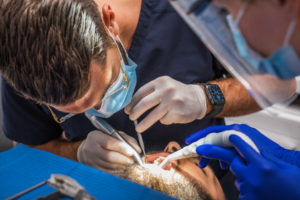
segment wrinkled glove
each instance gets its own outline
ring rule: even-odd
[[[243,124],[235,124],[226,126],[222,125],[218,126],[213,126],[202,130],[194,134],[185,140],[187,143],[191,143],[199,139],[204,137],[210,133],[217,133],[228,130],[235,130],[243,133],[246,135],[255,143],[259,150],[267,151],[279,159],[300,167],[300,151],[294,151],[283,148],[265,136],[257,130],[247,125]],[[223,160],[228,160],[229,157],[236,155],[236,151],[230,149],[224,148],[214,145],[204,145],[197,148],[197,151],[203,155],[200,162],[200,167],[205,167],[208,163],[210,157],[227,157]],[[218,159],[221,160],[223,159]]]
[[[77,157],[78,161],[86,164],[93,167],[107,171],[113,170],[121,167],[125,165],[129,165],[134,163],[133,154],[132,149],[128,147],[128,145],[123,142],[108,135],[100,131],[96,130],[89,133],[87,137],[81,144],[78,149],[77,153]],[[118,132],[139,152],[141,152],[136,140],[133,138],[122,132]]]
[[[239,137],[235,135],[231,135],[229,139],[235,147],[230,149],[221,147],[214,145],[205,145],[197,147],[197,153],[206,157],[206,159],[217,159],[229,164],[233,173],[237,177],[236,186],[240,193],[239,195],[239,199],[251,199],[255,200],[266,199],[300,199],[300,190],[298,190],[298,181],[300,177],[299,159],[299,152],[295,151],[286,150],[264,136],[257,130],[246,125],[235,125],[210,127],[191,136],[186,141],[190,143],[199,139],[213,132],[221,132],[225,130],[234,130],[239,131],[247,135],[256,145],[260,151],[261,154],[259,154],[243,140]]]
[[[151,109],[154,108],[136,127],[136,132],[143,132],[153,125],[155,123],[159,121],[163,124],[169,125],[175,123],[188,123],[198,119],[202,119],[206,114],[207,109],[206,100],[206,95],[203,90],[199,85],[188,84],[184,84],[164,75],[146,84],[137,91],[133,97],[132,101],[125,109],[125,113],[129,114],[129,118],[132,120],[137,120],[142,114]]]
[[[273,199],[271,200],[288,199],[300,199],[299,181],[300,177],[300,168],[276,157],[266,148],[260,148],[261,155],[255,151],[245,142],[239,137],[235,135],[231,135],[229,138],[233,145],[238,155],[231,159],[225,161],[230,164],[231,170],[237,177],[236,186],[240,193],[238,199],[260,200]]]

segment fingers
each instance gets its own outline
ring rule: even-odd
[[[166,112],[164,116],[159,120],[161,124],[168,125],[175,123],[179,122],[178,121],[182,122],[179,120],[179,116],[178,115],[174,115],[174,113],[173,113],[169,111],[170,112]],[[184,123],[183,121],[182,123]]]
[[[133,155],[133,153],[127,145],[123,142],[110,136],[103,133],[99,134],[98,135],[98,136],[93,138],[97,144],[101,146],[102,148],[107,150],[109,151],[113,151],[121,153],[129,157]],[[92,146],[91,148],[93,148]]]
[[[99,131],[93,131],[93,136],[91,139],[95,144],[108,151],[111,151],[116,152],[120,154],[122,154],[127,157],[131,157],[132,156],[134,152],[132,150],[126,143],[112,137]],[[119,133],[139,152],[141,151],[137,144],[136,140],[127,135],[123,133]],[[92,148],[96,148],[94,147],[89,147]]]
[[[132,120],[136,120],[144,113],[148,110],[154,107],[160,103],[161,99],[159,94],[155,92],[152,93],[146,96],[142,99],[134,106],[131,108],[129,118]]]
[[[141,133],[148,129],[149,128],[163,117],[167,112],[167,108],[164,106],[159,105],[146,116],[136,127],[136,131],[139,133]]]
[[[130,148],[128,144],[125,143],[99,131],[93,131],[89,133],[89,134],[86,140],[83,141],[78,150],[78,157],[81,162],[100,169],[104,169],[105,171],[119,168],[125,165],[130,165],[134,163],[134,161],[132,157],[133,153],[132,148]],[[124,133],[119,133],[134,147],[140,151],[140,150],[135,139],[129,136]]]
[[[225,126],[227,125],[220,125],[218,126],[212,126],[205,129],[199,131],[195,133],[186,139],[186,143],[189,144],[196,141],[201,138],[202,138],[211,133],[216,132],[216,133],[219,132],[226,130],[231,130],[233,125]]]
[[[135,107],[137,103],[141,101],[141,99],[142,99],[152,93],[155,89],[155,85],[152,80],[151,82],[150,82],[142,87],[136,92],[132,98],[132,100],[130,104],[125,108],[125,113],[130,114],[132,112],[132,108]]]
[[[133,146],[138,153],[141,153],[141,149],[138,144],[138,143],[135,138],[132,137],[121,131],[118,132]]]
[[[192,122],[194,119],[193,117],[185,116],[184,116],[177,112],[176,108],[175,107],[171,107],[173,108],[168,110],[168,111],[160,120],[161,123],[166,125],[170,125],[174,123],[180,123],[180,124]]]
[[[290,164],[294,164],[293,163],[287,162],[284,161],[286,160],[282,160],[272,154],[273,153],[265,150],[262,150],[261,152],[262,156],[268,160],[272,163],[277,165],[278,167],[283,168]],[[297,166],[296,164],[295,166]]]
[[[229,138],[229,139],[232,143],[234,146],[234,147],[245,160],[246,162],[251,163],[256,163],[261,161],[261,156],[250,146],[243,140],[238,136],[234,135],[231,135]]]
[[[242,159],[238,156],[236,156],[233,160],[230,166],[231,170],[236,177],[240,180],[244,180],[246,177],[247,173],[249,173],[248,169],[247,171],[247,166],[243,163]]]
[[[120,157],[117,155],[108,155],[107,157],[103,157],[103,155],[102,154],[99,154],[95,155],[84,162],[85,163],[95,168],[101,169],[105,171],[111,170],[114,169],[118,169],[122,167],[122,166],[129,165],[133,164],[134,162],[133,160],[127,157],[121,157],[124,155],[120,154],[122,156]],[[106,150],[101,149],[104,151]]]
[[[166,106],[159,105],[161,101],[161,94],[157,92],[155,92],[155,80],[154,80],[144,86],[137,91],[134,96],[131,103],[125,108],[125,113],[129,114],[129,118],[132,120],[136,120],[143,114],[150,109],[156,106],[158,106],[148,115],[136,126],[136,130],[139,134],[143,132],[149,128],[158,121],[166,114],[167,110]]]
[[[108,164],[109,165],[105,167],[109,167],[112,168],[121,167],[118,165],[130,165],[134,163],[134,161],[132,157],[128,157],[124,155],[119,152],[111,151],[109,151],[103,148],[100,148],[100,149],[97,156],[101,161],[106,161],[101,163],[103,163],[107,162]]]
[[[235,150],[221,147],[216,145],[202,145],[198,147],[197,146],[196,152],[201,156],[204,158],[211,159],[215,159],[223,161],[229,164],[231,163],[233,159],[237,156],[237,152],[236,154]]]
[[[200,158],[199,166],[200,168],[204,168],[209,164],[210,160],[210,159],[202,157],[203,158]]]

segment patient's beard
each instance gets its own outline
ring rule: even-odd
[[[212,198],[202,189],[198,185],[194,184],[192,180],[187,180],[187,178],[178,173],[174,169],[168,170],[164,170],[160,168],[155,164],[147,164],[144,166],[137,165],[133,165],[123,168],[119,169],[114,172],[115,175],[145,186],[179,199],[188,200],[209,200]]]

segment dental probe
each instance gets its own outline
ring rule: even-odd
[[[195,142],[167,156],[159,166],[159,167],[164,168],[169,162],[181,159],[193,157],[197,157],[199,156],[196,151],[196,147],[207,144],[211,144],[218,145],[222,147],[231,147],[233,146],[229,139],[230,135],[236,135],[240,137],[242,139],[256,151],[260,153],[259,149],[257,147],[251,139],[246,135],[240,132],[233,130],[227,130],[229,131],[225,131],[218,133],[211,133],[206,136],[206,137],[202,138]]]
[[[144,157],[145,159],[146,157],[145,148],[143,140],[142,133],[138,133],[137,131],[138,140],[142,150]],[[137,120],[134,120],[134,123],[136,129],[137,124]]]
[[[91,121],[94,126],[100,130],[104,131],[107,134],[125,143],[133,152],[133,156],[136,162],[140,165],[144,165],[144,163],[141,157],[134,147],[115,129],[108,123],[102,119],[96,116],[85,114],[90,121]]]

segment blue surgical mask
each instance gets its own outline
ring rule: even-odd
[[[109,32],[118,49],[121,58],[122,58],[121,62],[121,66],[128,80],[129,86],[124,77],[122,70],[120,68],[120,72],[117,78],[114,82],[108,89],[103,98],[100,109],[91,108],[85,113],[104,118],[108,118],[128,105],[131,101],[136,85],[137,81],[137,77],[136,72],[137,64],[131,60],[128,56],[124,47],[119,37],[117,37],[126,55],[127,63],[129,64],[125,64],[124,60],[123,60],[121,52],[116,41],[112,36],[110,32]]]
[[[231,15],[227,15],[227,20],[231,29],[235,43],[240,55],[254,68],[258,71],[262,73],[268,73],[273,75],[281,79],[289,79],[294,77],[300,75],[300,60],[297,54],[294,49],[289,43],[292,34],[296,25],[296,21],[294,20],[291,22],[284,40],[282,47],[275,51],[272,55],[267,58],[266,59],[248,45],[239,28],[239,22],[243,15],[248,4],[246,3],[240,11],[236,20],[235,21]]]

